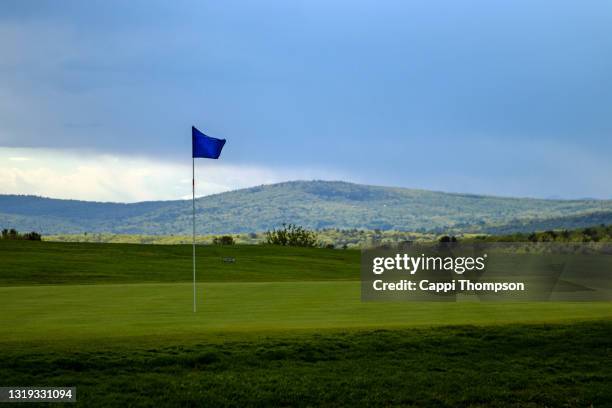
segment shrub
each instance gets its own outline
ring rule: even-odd
[[[316,233],[299,226],[292,224],[283,224],[281,229],[275,230],[277,229],[270,230],[265,233],[267,244],[287,246],[308,247],[313,247],[317,245]]]
[[[233,237],[229,235],[222,235],[224,236],[214,237],[213,240],[213,244],[218,245],[234,245],[235,241]]]

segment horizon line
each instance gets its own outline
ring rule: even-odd
[[[352,181],[340,180],[308,179],[296,179],[269,183],[259,184],[247,187],[243,187],[205,195],[196,196],[196,200],[202,199],[235,192],[248,190],[260,187],[267,187],[295,183],[341,183],[367,187],[416,191],[452,195],[479,197],[525,200],[552,201],[612,201],[612,198],[604,198],[586,197],[574,198],[552,197],[511,196],[481,193],[474,193],[447,191],[422,188],[416,188],[388,185],[364,183],[360,183]],[[147,200],[129,202],[111,201],[86,200],[74,198],[65,198],[55,197],[33,194],[11,193],[6,193],[0,192],[0,196],[9,196],[32,197],[51,200],[74,201],[94,203],[131,205],[154,202],[165,202],[190,201],[192,198],[179,198],[169,199]]]

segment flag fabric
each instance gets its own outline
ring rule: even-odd
[[[221,153],[223,147],[227,140],[224,139],[219,139],[208,136],[192,126],[192,158],[203,158],[218,159]]]

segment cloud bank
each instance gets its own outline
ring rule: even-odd
[[[183,199],[191,197],[191,180],[192,172],[190,159],[186,159],[185,164],[142,157],[126,156],[91,152],[44,149],[16,148],[0,148],[0,194],[28,194],[59,198],[104,201],[131,202],[151,200]],[[196,160],[196,197],[242,188],[296,179],[333,179],[344,178],[340,175],[331,171],[294,168],[267,168],[255,165],[238,165],[228,164],[221,161]]]

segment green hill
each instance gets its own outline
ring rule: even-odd
[[[284,222],[296,223],[312,229],[336,228],[349,229],[354,228],[427,232],[511,232],[531,231],[540,224],[549,228],[573,228],[602,223],[612,223],[612,200],[555,200],[497,197],[466,194],[456,194],[401,188],[362,185],[343,182],[315,181],[295,181],[238,190],[199,198],[196,202],[198,233],[231,233],[261,231],[278,226]],[[23,231],[34,230],[49,234],[108,232],[126,234],[189,234],[191,230],[191,204],[189,200],[143,202],[130,204],[108,203],[52,199],[32,196],[0,195],[0,227],[17,229]]]

